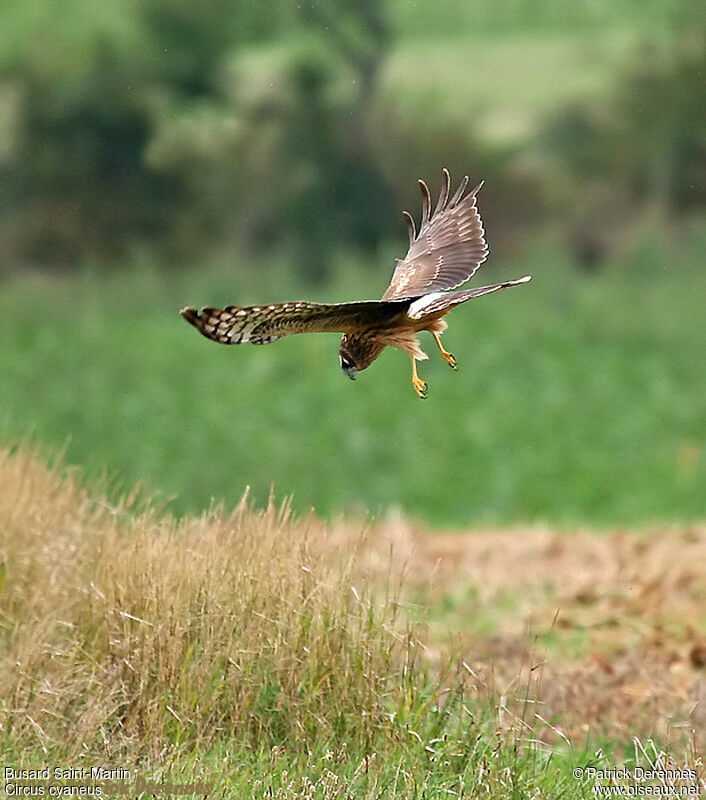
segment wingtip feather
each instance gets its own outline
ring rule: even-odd
[[[194,319],[198,319],[198,312],[194,307],[186,306],[180,309],[179,314],[186,320],[192,323]]]
[[[422,217],[422,226],[429,222],[431,215],[431,195],[428,186],[424,180],[419,179],[418,182],[423,198]]]
[[[409,241],[410,245],[415,241],[416,237],[416,224],[414,219],[411,213],[405,210],[403,213],[408,225]]]

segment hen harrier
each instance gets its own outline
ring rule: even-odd
[[[476,205],[476,197],[482,183],[467,194],[468,176],[451,197],[449,171],[444,169],[440,196],[433,211],[429,189],[424,181],[419,181],[423,197],[422,219],[418,233],[412,215],[404,211],[408,222],[410,247],[405,258],[397,261],[391,282],[380,301],[327,304],[300,302],[244,307],[229,306],[224,309],[204,308],[199,314],[194,307],[185,307],[179,313],[209,339],[225,344],[267,344],[289,334],[316,332],[342,332],[339,355],[341,368],[352,379],[375,360],[388,344],[411,356],[413,386],[420,398],[426,398],[427,385],[417,374],[416,361],[427,358],[415,335],[425,329],[432,334],[442,357],[455,370],[457,359],[442,346],[440,336],[447,327],[444,317],[452,308],[473,298],[529,281],[531,276],[477,288],[450,292],[471,277],[487,257],[488,249],[484,236],[484,229]]]

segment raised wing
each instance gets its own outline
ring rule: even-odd
[[[419,181],[423,197],[423,204],[421,225],[418,234],[412,215],[404,211],[408,221],[410,245],[407,255],[403,260],[398,260],[391,282],[382,299],[390,300],[423,295],[434,291],[455,288],[471,277],[487,257],[488,249],[484,236],[484,230],[476,205],[476,196],[481,187],[482,183],[466,194],[468,175],[464,178],[454,195],[450,197],[450,176],[448,170],[444,169],[442,187],[439,199],[433,212],[429,188],[423,180]]]
[[[228,306],[224,309],[205,308],[199,313],[194,307],[185,307],[180,312],[181,316],[200,331],[205,337],[224,344],[238,344],[248,342],[254,344],[266,344],[291,334],[314,332],[328,332],[349,333],[385,325],[407,311],[411,301],[394,302],[372,301],[335,304],[325,304],[301,302],[245,307]]]

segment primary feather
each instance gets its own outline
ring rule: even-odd
[[[419,181],[423,198],[422,219],[418,233],[412,216],[405,212],[409,224],[410,246],[405,258],[397,261],[391,282],[382,299],[389,300],[419,296],[441,290],[455,288],[470,278],[488,256],[488,249],[480,216],[476,204],[476,196],[483,184],[480,184],[467,194],[468,176],[464,178],[454,195],[450,197],[450,176],[448,170],[444,169],[441,192],[436,207],[432,212],[430,191],[425,181]]]

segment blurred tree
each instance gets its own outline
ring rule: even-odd
[[[331,249],[346,243],[368,246],[377,241],[386,222],[386,192],[366,139],[364,113],[389,36],[383,16],[375,0],[321,0],[295,5],[284,0],[244,3],[233,0],[153,0],[145,4],[129,0],[112,7],[95,0],[57,4],[52,0],[29,0],[24,10],[12,7],[0,34],[1,100],[16,109],[16,132],[5,140],[2,163],[2,198],[8,210],[0,224],[4,244],[0,259],[69,266],[88,256],[120,255],[136,244],[147,244],[163,255],[192,257],[220,244],[286,249],[295,254],[308,276],[322,277]]]
[[[135,242],[155,240],[168,230],[172,207],[183,199],[178,182],[145,169],[144,150],[151,134],[153,96],[160,82],[176,84],[175,75],[166,74],[170,65],[159,62],[159,50],[137,2],[105,4],[97,0],[55,3],[50,0],[32,0],[4,7],[0,38],[0,81],[13,87],[19,96],[16,134],[13,147],[0,166],[7,210],[0,225],[5,246],[0,256],[6,262],[28,262],[44,265],[71,265],[86,257],[121,254]]]
[[[324,276],[334,252],[349,248],[372,248],[391,234],[404,241],[399,207],[417,208],[416,176],[433,182],[441,167],[489,179],[482,206],[497,241],[524,240],[527,231],[550,218],[563,219],[585,264],[598,263],[634,209],[659,200],[676,215],[704,201],[704,27],[685,0],[677,0],[665,19],[682,32],[678,49],[640,53],[612,97],[560,113],[544,131],[545,168],[533,167],[527,136],[503,143],[481,136],[473,102],[443,103],[430,112],[428,102],[405,103],[404,94],[418,73],[407,65],[398,96],[380,77],[392,36],[388,7],[400,29],[425,34],[432,23],[457,36],[451,20],[465,19],[464,38],[517,26],[550,27],[568,8],[556,0],[538,12],[528,0],[508,4],[448,2],[442,10],[409,6],[409,0],[260,0],[148,0],[25,0],[0,6],[0,266],[28,262],[68,266],[93,256],[97,262],[145,245],[165,260],[199,260],[213,251],[284,252],[314,281]],[[573,8],[561,26],[578,27],[604,15],[584,5]],[[444,62],[432,94],[456,99],[458,83],[447,79]],[[541,181],[557,205],[542,204],[536,188]],[[633,19],[640,9],[617,10],[615,19]],[[414,45],[415,68],[426,72],[418,46]],[[675,40],[660,29],[659,42]]]
[[[379,5],[373,0],[320,0],[298,5],[287,34],[233,49],[217,73],[220,95],[208,104],[164,108],[148,157],[155,170],[184,177],[194,194],[202,198],[202,220],[190,228],[208,227],[217,240],[230,246],[285,250],[299,264],[302,275],[316,282],[324,276],[332,253],[343,246],[370,247],[377,243],[389,224],[389,196],[368,137],[366,114],[389,35]]]
[[[625,233],[644,210],[657,210],[666,219],[704,205],[706,194],[706,38],[702,25],[684,32],[673,47],[663,50],[649,45],[638,51],[623,74],[616,90],[603,104],[566,109],[545,129],[543,146],[550,166],[548,179],[557,200],[557,214],[564,217],[567,232],[580,262],[590,270],[624,240]]]

